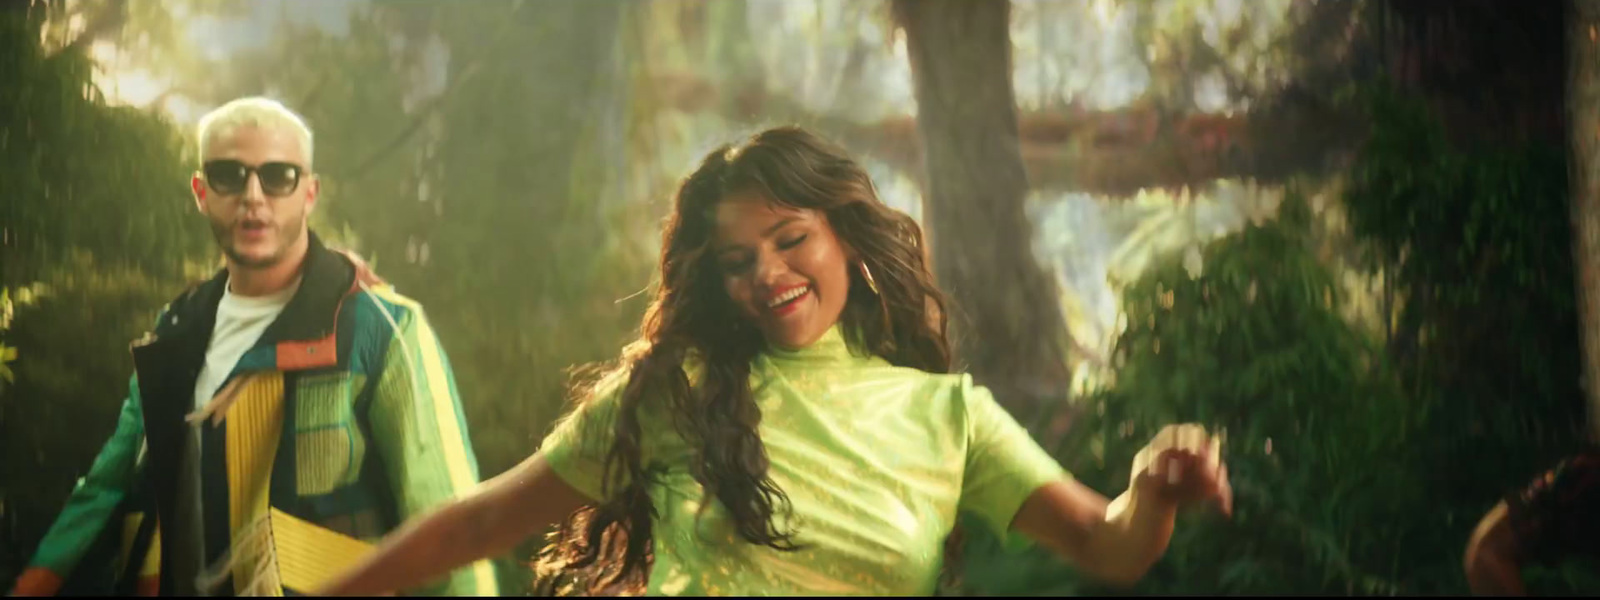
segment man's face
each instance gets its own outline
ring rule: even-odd
[[[202,170],[190,181],[198,208],[208,219],[215,239],[233,266],[253,269],[264,269],[276,265],[305,243],[309,214],[317,199],[319,184],[307,167],[306,150],[287,128],[247,125],[214,133],[202,162]]]

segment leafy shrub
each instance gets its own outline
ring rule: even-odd
[[[1158,594],[1461,594],[1467,591],[1460,560],[1471,529],[1491,504],[1576,443],[1583,421],[1577,382],[1577,345],[1563,156],[1553,148],[1456,149],[1449,146],[1423,106],[1378,89],[1371,95],[1374,136],[1350,175],[1343,202],[1355,240],[1375,258],[1366,268],[1388,271],[1397,306],[1382,340],[1340,318],[1346,301],[1330,267],[1316,257],[1311,214],[1303,198],[1289,193],[1277,221],[1218,240],[1204,250],[1205,274],[1191,277],[1178,254],[1158,260],[1123,296],[1126,329],[1118,341],[1114,381],[1078,402],[1073,429],[1056,452],[1077,477],[1099,491],[1118,494],[1127,487],[1130,458],[1164,423],[1198,421],[1227,432],[1225,454],[1236,495],[1234,520],[1198,514],[1183,515],[1167,555],[1134,591]],[[981,594],[1107,593],[1041,550],[1008,551],[976,529],[966,557],[966,592]],[[1556,569],[1527,568],[1530,592],[1563,594],[1600,589],[1592,564],[1575,562]]]

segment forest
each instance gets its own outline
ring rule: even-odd
[[[939,284],[953,299],[952,328],[960,364],[1080,480],[1108,494],[1127,486],[1130,458],[1165,423],[1194,421],[1225,432],[1235,515],[1184,514],[1164,559],[1130,592],[1095,585],[1053,555],[971,530],[947,595],[1225,594],[1464,595],[1463,553],[1473,527],[1492,504],[1595,434],[1600,381],[1600,150],[1600,52],[1597,11],[1580,0],[1529,2],[1390,0],[650,0],[447,2],[441,0],[4,0],[0,5],[0,360],[0,587],[8,588],[113,429],[133,363],[128,349],[175,294],[218,269],[220,256],[189,195],[199,114],[235,97],[266,94],[301,112],[313,128],[323,195],[310,224],[324,239],[353,250],[426,310],[450,358],[484,479],[528,457],[566,408],[572,368],[612,358],[637,335],[673,190],[702,153],[766,125],[797,122],[837,141],[866,163],[883,198],[925,227]],[[1600,568],[1581,562],[1526,571],[1530,593],[1600,593]],[[535,594],[529,564],[540,538],[496,562],[504,594]]]

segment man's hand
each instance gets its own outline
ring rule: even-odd
[[[30,567],[21,574],[8,595],[14,597],[36,597],[55,596],[64,582],[60,576],[46,569],[35,567]]]

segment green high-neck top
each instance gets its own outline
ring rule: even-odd
[[[800,350],[769,349],[753,360],[750,383],[762,415],[759,432],[770,461],[769,475],[792,502],[794,519],[790,521],[802,550],[787,552],[744,542],[733,529],[720,502],[698,515],[703,490],[689,472],[691,453],[659,402],[644,399],[640,415],[644,466],[664,473],[649,489],[658,517],[654,525],[655,557],[647,588],[651,595],[929,595],[936,591],[945,542],[959,512],[970,512],[1002,536],[1022,503],[1038,487],[1068,475],[991,396],[966,375],[940,374],[893,366],[881,358],[853,354],[836,326],[815,344]],[[601,383],[595,395],[555,428],[541,446],[544,458],[562,479],[591,498],[601,498],[603,465],[625,375]]]

